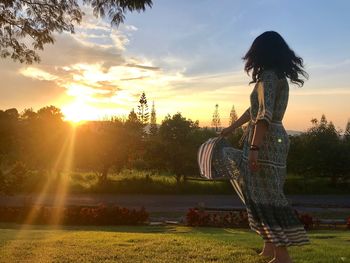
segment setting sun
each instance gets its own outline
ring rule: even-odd
[[[76,101],[63,107],[62,106],[62,111],[66,120],[74,123],[78,123],[89,120],[95,120],[99,117],[97,113],[97,110],[87,105],[83,102]]]

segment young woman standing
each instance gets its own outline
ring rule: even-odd
[[[308,244],[309,240],[303,226],[289,204],[283,192],[283,187],[286,175],[286,163],[289,146],[289,138],[283,125],[282,120],[287,107],[289,92],[288,78],[292,83],[302,86],[304,82],[300,77],[308,77],[303,68],[303,60],[292,51],[284,40],[277,32],[267,31],[256,38],[244,58],[245,62],[245,71],[252,76],[252,81],[255,85],[250,97],[250,106],[240,118],[229,127],[223,129],[220,136],[226,136],[245,123],[249,121],[247,135],[244,139],[242,162],[240,166],[240,185],[244,198],[250,227],[264,238],[264,247],[260,255],[274,257],[269,263],[291,263],[292,261],[288,253],[287,247],[293,245],[301,245]]]

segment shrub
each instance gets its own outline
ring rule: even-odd
[[[220,212],[222,211],[211,212],[194,208],[190,208],[187,213],[186,216],[187,225],[192,226],[203,226],[226,227],[248,227],[248,217],[246,211],[240,211]]]
[[[135,225],[144,223],[148,221],[149,215],[143,207],[139,210],[126,208],[115,205],[109,205],[101,204],[94,207],[72,206],[63,208],[58,211],[59,208],[47,206],[35,206],[13,207],[0,207],[0,221],[3,222],[26,223],[33,224],[51,224],[53,221],[52,215],[59,213],[61,214],[61,219],[60,224],[67,225]],[[29,215],[34,215],[30,222],[25,222]]]
[[[6,173],[0,170],[0,194],[8,194],[6,195],[12,194],[22,187],[23,182],[28,174],[28,170],[22,162],[16,162]]]
[[[313,219],[312,215],[311,215],[308,213],[301,213],[296,210],[294,210],[298,217],[300,221],[304,226],[305,229],[308,230],[312,228],[313,228],[314,223],[314,219]]]

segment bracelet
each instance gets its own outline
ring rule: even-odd
[[[251,144],[249,149],[252,151],[259,151],[260,148],[256,145],[252,144],[252,146]]]

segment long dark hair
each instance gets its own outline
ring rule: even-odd
[[[301,87],[304,83],[304,80],[300,79],[300,75],[307,79],[308,79],[308,75],[304,70],[303,59],[295,54],[295,52],[290,48],[281,35],[274,31],[266,31],[255,39],[248,51],[242,59],[246,61],[244,68],[248,75],[252,70],[252,81],[249,83],[256,83],[264,69],[271,69],[275,71],[279,78],[287,77],[293,83]]]

